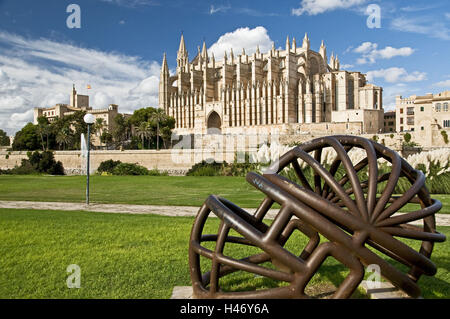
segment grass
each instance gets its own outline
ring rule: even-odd
[[[190,280],[187,255],[188,251],[188,240],[193,220],[191,217],[167,217],[152,215],[139,215],[8,209],[0,209],[0,298],[169,298],[174,285],[190,285]],[[425,298],[450,298],[450,258],[448,254],[450,247],[450,240],[443,243],[436,244],[432,259],[439,267],[435,277],[422,277],[419,282]],[[222,281],[226,290],[240,290],[254,288],[272,287],[274,283],[264,278],[237,274]],[[315,285],[329,281],[337,285],[347,273],[347,269],[331,258],[326,260],[319,273],[311,279]],[[78,264],[81,269],[81,289],[68,289],[66,285],[68,274],[66,270],[70,264]],[[292,247],[305,246],[306,238],[298,236],[288,242]],[[206,227],[211,231],[217,230],[218,219],[208,220]],[[244,256],[249,248],[231,248],[231,252]],[[440,231],[450,236],[450,227],[439,227]]]
[[[154,205],[193,206],[200,206],[209,194],[214,194],[222,196],[242,207],[251,208],[256,208],[264,197],[262,193],[249,184],[243,177],[214,177],[178,176],[100,176],[96,175],[91,177],[90,200],[95,203],[140,204]],[[75,202],[85,202],[86,177],[82,176],[50,176],[28,175],[0,175],[0,200]],[[442,201],[443,207],[439,213],[450,213],[450,195],[436,194],[431,196]],[[415,209],[410,204],[402,210]]]

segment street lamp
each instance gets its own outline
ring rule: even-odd
[[[87,177],[86,196],[86,204],[89,205],[89,186],[90,166],[90,128],[93,123],[94,123],[95,119],[95,118],[92,114],[88,113],[83,118],[88,127],[87,132],[87,163],[86,168],[87,166],[87,173],[86,171]]]

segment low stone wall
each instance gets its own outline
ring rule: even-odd
[[[112,160],[130,163],[136,163],[150,169],[157,169],[160,171],[167,172],[171,175],[183,175],[195,164],[204,160],[213,159],[217,161],[222,161],[233,162],[235,155],[235,151],[213,152],[205,150],[191,149],[174,149],[170,150],[132,150],[122,151],[118,150],[110,151],[90,151],[90,169],[91,173],[96,171],[101,162],[112,159]],[[54,151],[55,161],[61,161],[67,175],[74,175],[85,174],[86,170],[86,158],[82,157],[80,151]],[[22,159],[27,159],[27,151],[10,152],[6,151],[0,151],[0,169],[9,169],[20,165]]]
[[[96,171],[101,162],[111,159],[129,163],[136,163],[150,169],[156,169],[160,171],[167,172],[171,175],[183,175],[195,164],[204,160],[213,159],[218,162],[225,161],[229,163],[235,161],[236,151],[255,152],[257,146],[265,142],[289,145],[302,143],[318,137],[330,135],[330,131],[317,133],[289,132],[292,134],[270,135],[206,135],[194,143],[179,142],[174,144],[174,149],[166,150],[111,150],[101,150],[91,151],[91,173]],[[55,159],[62,162],[67,175],[75,175],[86,174],[86,159],[82,157],[80,151],[55,151]],[[404,141],[403,133],[387,133],[385,134],[366,134],[360,135],[371,140],[376,135],[377,141],[398,152],[404,157],[420,150],[417,149],[408,149],[403,152],[402,145]],[[8,169],[21,165],[21,160],[27,158],[27,151],[17,152],[10,152],[0,149],[0,169]],[[423,151],[450,146],[444,143],[440,132],[436,130],[433,134],[433,146],[420,145]],[[412,141],[417,141],[420,132],[412,132]],[[201,148],[190,149],[191,145],[197,145]],[[210,151],[221,149],[220,144],[225,149],[222,151]]]

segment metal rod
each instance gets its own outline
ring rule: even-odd
[[[87,135],[87,170],[86,172],[87,176],[86,195],[86,204],[89,205],[89,196],[90,170],[90,128],[91,124],[88,124]]]

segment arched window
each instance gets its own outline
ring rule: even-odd
[[[448,103],[447,102],[443,104],[443,110],[444,112],[448,112]]]
[[[208,134],[220,134],[221,130],[221,121],[220,117],[217,112],[213,111],[209,116],[207,122],[207,128]]]
[[[435,106],[435,110],[436,112],[440,112],[441,110],[441,104],[439,103],[438,102]]]

